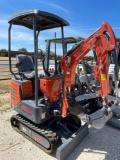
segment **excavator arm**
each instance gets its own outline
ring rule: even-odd
[[[95,67],[94,68],[95,78],[100,81],[101,88],[98,93],[101,97],[104,96],[108,95],[109,91],[109,83],[108,66],[109,62],[108,61],[108,55],[111,51],[114,52],[115,52],[116,48],[116,39],[113,31],[110,25],[105,21],[104,21],[101,26],[100,28],[87,38],[81,43],[76,46],[71,52],[64,57],[61,58],[60,65],[61,69],[63,73],[63,78],[64,82],[63,89],[63,96],[62,111],[62,115],[64,118],[67,114],[68,108],[68,103],[66,95],[66,89],[67,87],[70,92],[73,84],[74,86],[75,80],[75,78],[76,68],[79,63],[86,55],[91,49],[94,49],[96,51],[97,59],[97,63]]]

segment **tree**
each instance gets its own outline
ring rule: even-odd
[[[18,51],[23,52],[28,52],[26,48],[23,47],[23,48],[18,49]]]
[[[51,51],[50,52],[50,59],[54,59],[55,57],[55,53]]]
[[[1,49],[0,51],[8,51],[5,49]]]
[[[42,59],[40,60],[44,59],[45,53],[42,49],[39,49],[38,52],[38,59]]]
[[[8,57],[8,53],[6,49],[1,49],[0,52],[0,56],[3,57]],[[3,50],[3,54],[2,52]]]

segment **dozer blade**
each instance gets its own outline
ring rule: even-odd
[[[66,160],[67,158],[73,151],[82,141],[88,134],[89,133],[88,128],[88,124],[83,125],[76,133],[75,133],[68,139],[64,141],[64,143],[60,146],[58,148],[56,152],[56,156],[58,160]]]

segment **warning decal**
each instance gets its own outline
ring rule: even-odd
[[[101,74],[101,80],[106,80],[107,78],[106,74]]]

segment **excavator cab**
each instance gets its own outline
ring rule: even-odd
[[[56,15],[50,13],[37,10],[30,10],[26,11],[22,11],[13,15],[8,21],[9,25],[8,34],[8,46],[9,66],[10,72],[15,76],[11,79],[10,84],[11,104],[15,110],[18,114],[11,117],[11,124],[14,129],[32,142],[47,153],[51,153],[56,147],[57,149],[56,155],[59,160],[65,160],[66,158],[71,152],[82,140],[88,133],[88,128],[87,124],[81,127],[81,121],[76,115],[68,114],[64,119],[62,116],[63,91],[64,85],[64,78],[62,74],[57,72],[55,74],[51,75],[48,70],[48,64],[43,61],[43,69],[45,73],[44,75],[38,74],[38,37],[40,32],[50,29],[57,28],[61,28],[61,42],[63,50],[63,57],[65,54],[64,31],[64,26],[68,26],[70,24],[60,17]],[[34,56],[34,64],[31,57],[27,55],[21,55],[21,54],[17,56],[17,62],[18,72],[14,72],[12,68],[11,53],[11,40],[12,35],[11,30],[13,25],[22,26],[32,30],[33,34]],[[47,61],[48,63],[49,57],[48,51],[46,48],[46,53]]]

